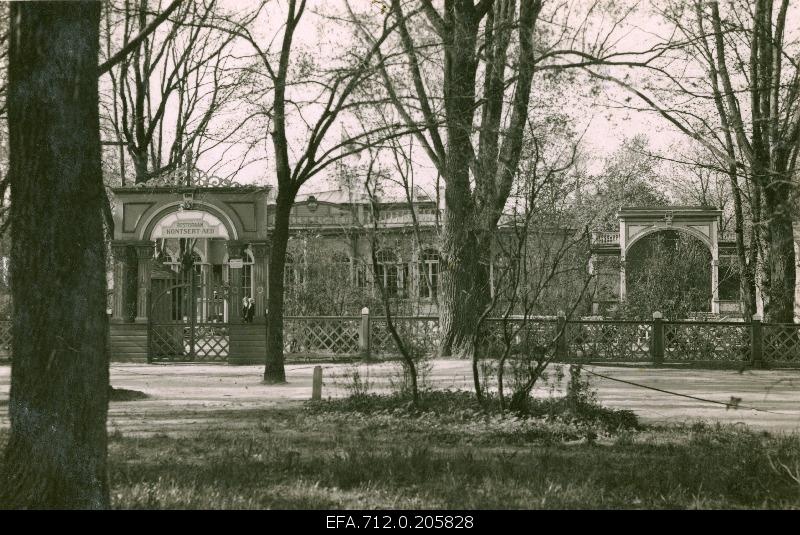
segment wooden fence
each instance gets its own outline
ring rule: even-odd
[[[800,366],[800,324],[763,324],[757,316],[750,322],[716,321],[666,321],[657,312],[650,321],[581,319],[569,320],[563,317],[510,318],[504,319],[492,318],[485,320],[482,353],[488,357],[496,357],[508,346],[511,355],[537,354],[548,355],[558,362],[604,363],[699,364],[763,367]],[[286,360],[322,358],[392,358],[399,354],[383,316],[374,317],[365,308],[360,316],[336,317],[287,317],[283,322]],[[439,321],[437,316],[399,316],[392,319],[398,334],[415,356],[432,356],[436,354],[439,340]]]
[[[494,318],[485,320],[482,353],[488,357],[497,357],[507,346],[513,356],[531,354],[548,355],[558,362],[595,363],[705,364],[759,367],[785,367],[800,366],[800,324],[778,324],[762,323],[758,317],[749,322],[695,321],[667,321],[656,312],[650,321],[581,319],[569,320],[563,317],[511,318],[506,320]],[[284,349],[287,362],[310,360],[347,360],[359,358],[395,358],[399,354],[383,316],[373,316],[365,308],[360,316],[332,317],[285,317],[284,322]],[[415,356],[432,356],[436,354],[439,340],[439,321],[437,316],[400,316],[391,318],[401,338]],[[9,359],[11,355],[11,321],[0,321],[0,359]],[[263,362],[259,351],[232,356],[226,360],[237,363]]]

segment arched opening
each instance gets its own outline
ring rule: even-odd
[[[640,238],[629,247],[626,257],[627,291],[624,307],[627,315],[649,319],[654,311],[660,311],[666,317],[672,319],[685,318],[711,310],[712,290],[712,255],[707,244],[690,233],[669,229],[655,232]]]
[[[246,249],[234,259],[229,257],[229,239],[235,230],[214,214],[204,211],[179,209],[154,219],[149,228],[149,236],[153,243],[154,251],[150,273],[149,317],[149,360],[200,360],[205,361],[226,360],[230,345],[229,323],[236,316],[232,296],[238,294],[249,299],[253,294],[254,259],[251,251]],[[237,280],[237,288],[232,288],[231,268],[235,259],[242,278]]]
[[[156,321],[192,321],[198,323],[227,323],[230,319],[230,305],[228,301],[230,286],[228,242],[231,237],[236,238],[235,230],[230,221],[209,211],[172,206],[145,224],[144,237],[153,240],[155,250],[153,266],[150,278],[152,299],[150,316]],[[241,289],[243,297],[253,297],[254,283],[254,259],[251,251],[245,250],[242,256],[242,269]]]

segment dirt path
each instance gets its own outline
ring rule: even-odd
[[[261,383],[262,368],[258,366],[113,364],[110,369],[113,387],[142,391],[151,396],[146,400],[112,403],[109,412],[109,427],[125,433],[147,434],[202,428],[209,422],[223,422],[227,428],[249,425],[262,409],[292,406],[310,398],[313,365],[287,365],[288,385],[265,385]],[[599,400],[606,406],[633,410],[647,423],[670,423],[703,420],[708,422],[743,423],[758,428],[774,431],[800,431],[800,370],[745,371],[670,369],[588,366],[588,370],[619,379],[679,393],[724,402],[739,398],[739,409],[728,409],[723,406],[675,396],[597,377],[590,379]],[[372,391],[386,390],[401,379],[398,366],[390,364],[364,365],[324,364],[323,398],[346,396],[353,384],[353,371],[357,369],[361,380],[369,383]],[[463,361],[435,360],[426,382],[436,388],[471,388],[470,363]],[[0,427],[8,426],[7,408],[11,367],[3,364],[0,368]],[[544,385],[535,394],[545,396],[561,390]]]

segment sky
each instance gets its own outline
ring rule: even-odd
[[[553,92],[552,87],[544,96],[548,105],[557,108],[562,105],[574,121],[576,130],[583,132],[582,146],[588,157],[588,169],[594,173],[601,168],[605,158],[616,150],[625,139],[638,135],[647,135],[654,151],[667,153],[674,150],[675,144],[688,144],[688,140],[673,126],[651,113],[615,108],[614,103],[627,97],[618,87],[604,86],[599,95],[592,95],[579,83],[565,86]],[[322,64],[352,43],[353,37],[319,14],[342,9],[342,0],[309,0],[308,8],[296,32],[296,49],[293,53],[293,61],[298,62],[306,55]],[[644,2],[625,22],[614,29],[613,35],[619,50],[642,50],[649,47],[659,35],[663,36],[667,29],[653,13],[650,4]],[[236,181],[244,183],[274,184],[271,145],[267,131],[260,131],[261,138],[254,153],[260,158],[237,173]],[[275,0],[269,4],[253,30],[253,35],[263,48],[267,48],[274,36],[280,32],[286,1]],[[416,179],[420,185],[431,185],[435,173],[420,151],[414,154],[417,165]],[[290,138],[292,146],[300,146],[307,134],[298,116],[294,115],[290,119]],[[222,6],[234,12],[246,11],[256,4],[249,0],[222,0]],[[311,181],[303,190],[307,191],[331,188],[331,176],[320,175]],[[355,9],[379,10],[379,0],[350,0]],[[253,54],[252,46],[242,40],[235,45],[234,51],[237,56],[244,57]],[[218,158],[219,154],[211,153],[197,163],[199,168]],[[611,17],[604,15],[595,22],[600,27],[609,27]],[[577,0],[575,4],[579,10],[587,5],[583,0]],[[341,131],[341,127],[331,129],[333,140]],[[274,51],[281,42],[278,38],[272,43]],[[235,146],[231,153],[244,149]],[[621,5],[634,5],[623,0]],[[355,130],[350,123],[346,130]]]

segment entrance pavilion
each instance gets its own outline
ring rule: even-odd
[[[113,259],[114,286],[111,311],[111,347],[116,360],[263,362],[264,355],[268,257],[267,234],[268,188],[253,186],[200,186],[161,185],[115,188]],[[255,300],[252,322],[245,323],[242,313],[243,298]]]

